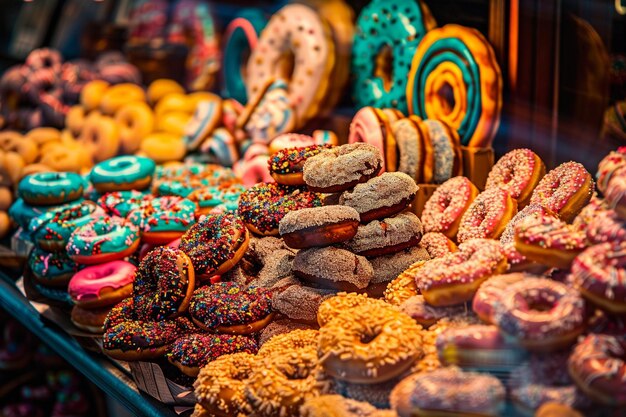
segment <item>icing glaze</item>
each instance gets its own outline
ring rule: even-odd
[[[117,217],[109,217],[108,216],[98,218],[74,230],[69,239],[66,249],[69,255],[87,256],[101,254],[110,254],[119,253],[131,247],[139,238],[139,232],[136,226],[121,218]]]
[[[185,127],[183,138],[184,141],[188,150],[196,150],[202,142],[213,130],[217,126],[221,120],[221,102],[217,99],[213,100],[200,101],[197,105],[192,117]]]
[[[90,202],[73,202],[52,210],[32,219],[28,229],[35,241],[43,241],[48,246],[51,242],[58,244],[60,248],[64,248],[70,236],[75,229],[88,223],[98,216],[104,213],[101,208]]]
[[[101,184],[113,183],[120,191],[125,190],[128,186],[132,186],[139,181],[146,181],[145,187],[147,188],[154,173],[156,164],[152,159],[144,157],[129,155],[125,155],[106,160],[95,165],[92,169],[89,178],[96,188]],[[135,185],[132,189],[138,189]]]
[[[78,269],[77,264],[73,261],[63,252],[53,253],[47,252],[37,248],[34,248],[29,256],[28,263],[32,272],[42,281],[51,280],[59,276],[69,274],[74,274]]]
[[[119,191],[107,193],[98,198],[97,204],[104,209],[105,213],[110,216],[126,217],[129,213],[143,204],[153,198],[152,194],[141,192],[134,190],[130,190],[128,191]]]
[[[146,202],[146,204],[130,212],[127,218],[133,224],[139,227],[142,233],[150,232],[154,233],[159,232],[185,232],[195,221],[195,212],[197,208],[196,204],[188,199],[174,196],[166,196],[152,199]]]
[[[19,184],[17,192],[19,197],[23,198],[25,202],[36,205],[41,204],[48,205],[65,203],[76,200],[82,196],[83,192],[87,185],[85,180],[78,174],[70,172],[44,172],[29,175],[22,179]]]
[[[33,206],[25,202],[23,198],[18,198],[10,207],[8,213],[11,218],[21,227],[24,229],[28,229],[31,220],[50,210],[57,208],[59,206]],[[75,201],[77,203],[84,201],[83,198]]]
[[[137,268],[132,264],[121,260],[117,260],[98,265],[89,266],[74,274],[68,285],[68,291],[73,300],[84,301],[100,297],[101,292],[104,288],[117,289],[133,283],[135,272]]]

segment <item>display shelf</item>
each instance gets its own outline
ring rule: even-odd
[[[117,400],[129,410],[133,415],[150,417],[155,416],[177,416],[178,414],[163,404],[139,392],[136,387],[134,382],[111,361],[106,358],[87,351],[73,338],[56,327],[45,322],[37,311],[19,291],[10,278],[0,270],[0,307],[20,322],[77,370],[90,380],[104,392]]]

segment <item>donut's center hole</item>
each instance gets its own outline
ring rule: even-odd
[[[385,44],[379,51],[375,59],[376,63],[374,76],[382,79],[384,91],[390,92],[393,82],[393,55],[391,47]]]
[[[437,92],[440,102],[440,106],[444,114],[446,115],[450,114],[453,110],[456,104],[454,96],[454,91],[452,86],[448,82],[444,82]]]
[[[124,160],[122,161],[121,161],[117,164],[118,168],[125,168],[129,167],[132,163],[130,161]]]
[[[529,299],[528,301],[527,299],[528,307],[529,309],[534,311],[541,312],[547,312],[553,309],[553,303],[548,300],[544,299]]]
[[[379,334],[370,333],[366,333],[362,335],[361,334],[360,341],[363,344],[368,344],[372,342],[378,335]]]
[[[291,81],[293,74],[295,66],[295,56],[290,50],[282,55],[279,59],[277,63],[277,71],[278,77],[286,81],[287,82]]]

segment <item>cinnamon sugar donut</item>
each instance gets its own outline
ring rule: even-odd
[[[419,248],[425,249],[431,259],[442,257],[457,250],[456,244],[447,238],[445,234],[438,232],[428,232],[423,235],[420,243]]]
[[[381,219],[392,216],[402,211],[412,203],[419,188],[413,179],[404,173],[396,172],[386,172],[377,177],[371,179],[365,183],[358,184],[352,189],[342,193],[339,200],[339,204],[355,208],[360,215],[361,223],[367,223],[376,219]]]
[[[529,149],[516,149],[509,152],[499,159],[490,171],[486,182],[485,189],[496,188],[500,188],[508,192],[511,197],[517,201],[519,208],[525,207],[528,203],[534,189],[545,174],[545,165],[538,155]]]
[[[463,215],[470,206],[478,194],[478,190],[468,178],[464,177],[454,177],[439,186],[425,204],[421,218],[424,225],[425,232],[441,232],[451,239],[455,238]]]
[[[457,240],[459,243],[476,238],[487,238],[498,239],[503,232],[507,224],[517,212],[517,203],[508,193],[508,192],[498,188],[491,188],[478,195],[463,215],[460,222],[458,231]]]
[[[405,212],[394,217],[381,220],[375,220],[367,224],[359,226],[357,233],[352,240],[346,242],[346,246],[355,253],[365,256],[378,256],[390,254],[398,252],[407,248],[417,246],[422,236],[422,226],[418,217],[411,213]]]
[[[437,184],[441,184],[454,177],[462,175],[463,166],[462,161],[462,156],[460,148],[461,144],[457,131],[452,128],[447,124],[440,120],[426,120],[421,123],[426,129],[433,148],[434,157],[433,178],[433,182]]]
[[[375,304],[366,304],[351,309],[329,321],[320,329],[319,354],[321,363],[326,373],[338,379],[356,383],[373,383],[386,381],[404,373],[422,354],[421,342],[422,344],[421,328],[408,316],[391,307]]]
[[[273,293],[272,300],[272,308],[283,315],[292,320],[315,326],[319,307],[324,300],[334,295],[335,290],[313,288],[302,285],[298,280],[292,277],[287,277],[277,282],[272,288]]]
[[[288,212],[279,222],[279,233],[289,247],[300,249],[319,246],[325,246],[350,240],[356,234],[359,223],[359,213],[351,207],[336,205],[301,209]]]
[[[310,190],[319,192],[330,193],[341,192],[351,188],[376,176],[382,167],[382,157],[380,151],[374,146],[363,143],[353,143],[326,150],[306,160],[303,169],[303,178]]]
[[[370,282],[373,276],[373,270],[371,264],[365,257],[357,255],[347,250],[334,247],[324,247],[320,248],[312,248],[299,251],[295,256],[292,267],[294,274],[306,283],[318,287],[326,288],[343,291],[354,291],[363,290]]]
[[[430,260],[431,258],[428,252],[420,246],[406,249],[397,253],[393,254],[368,258],[373,270],[373,276],[366,290],[368,294],[373,297],[382,297],[389,283],[396,278],[416,262]]]

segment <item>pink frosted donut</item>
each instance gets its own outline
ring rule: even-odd
[[[409,298],[400,304],[399,309],[412,318],[419,324],[425,327],[429,327],[435,324],[440,319],[463,315],[467,312],[465,305],[459,305],[443,307],[437,307],[431,306],[427,303],[422,295],[414,295]]]
[[[83,308],[93,308],[114,305],[131,295],[132,291],[132,286],[137,268],[129,262],[118,260],[105,263],[86,267],[75,274],[70,281],[68,287],[68,293],[76,305]]]
[[[308,147],[313,146],[315,142],[314,138],[308,135],[292,133],[285,133],[278,136],[272,140],[269,146],[269,151],[270,155],[275,153],[283,149],[291,148],[295,148]]]
[[[62,58],[60,53],[55,50],[47,48],[40,48],[32,51],[27,57],[24,64],[33,71],[41,69],[49,69],[53,71],[57,74],[61,72],[62,64]]]
[[[509,272],[526,271],[540,273],[544,271],[547,267],[545,267],[528,259],[515,248],[515,229],[516,225],[529,216],[534,215],[535,213],[544,215],[548,213],[544,207],[537,203],[533,203],[528,205],[518,212],[507,225],[504,231],[500,237],[500,241],[506,254],[510,267]]]
[[[514,338],[528,350],[537,351],[554,351],[571,345],[584,329],[584,302],[578,291],[563,284],[546,278],[526,278],[507,287],[499,303],[495,304],[494,322],[504,333]]]
[[[244,110],[244,106],[236,100],[232,98],[222,100],[222,123],[226,129],[238,139],[236,135],[237,131],[237,120]]]
[[[457,250],[456,244],[446,237],[443,233],[435,232],[424,233],[420,242],[419,247],[425,249],[431,259],[442,257]]]
[[[467,210],[463,215],[460,222],[457,237],[457,242],[462,242],[476,238],[487,238],[498,239],[501,235],[509,222],[517,212],[517,203],[506,191],[498,188],[493,188],[484,191],[478,195]]]
[[[486,182],[485,189],[496,188],[500,188],[508,192],[511,197],[518,201],[518,204],[523,207],[527,204],[534,189],[545,174],[545,165],[538,155],[529,149],[516,149],[509,152],[499,159],[490,172]]]
[[[449,238],[453,240],[456,236],[461,219],[478,194],[478,190],[468,178],[460,176],[452,178],[440,185],[426,203],[422,212],[422,217],[421,217],[425,232],[441,232]]]
[[[622,146],[617,149],[617,151],[612,151],[602,159],[598,166],[598,170],[596,176],[598,189],[603,193],[605,193],[608,185],[615,171],[622,166],[626,165],[626,147]]]
[[[590,247],[575,258],[571,270],[573,276],[580,285],[580,292],[585,298],[602,309],[612,313],[622,314],[626,313],[626,242],[620,243],[604,243]]]
[[[626,219],[626,165],[624,165],[615,170],[609,182],[605,192],[605,199],[609,206],[614,209],[618,216],[622,219]]]
[[[387,133],[391,134],[391,130],[385,120],[379,116],[376,109],[372,107],[363,107],[355,114],[350,124],[349,132],[348,143],[364,142],[374,146],[379,150],[383,158],[381,173],[386,171],[386,141],[386,137]]]
[[[512,273],[510,274],[496,275],[491,277],[480,286],[473,299],[472,306],[473,311],[477,314],[480,319],[487,323],[494,324],[495,304],[499,302],[507,288],[511,285],[532,276],[524,273]]]
[[[585,230],[586,236],[590,243],[595,244],[610,242],[620,243],[626,241],[626,224],[623,220],[619,218],[614,210],[604,210],[602,211],[597,211],[593,217],[589,221]]]
[[[250,159],[238,161],[234,168],[236,175],[241,178],[244,185],[249,187],[261,182],[275,182],[271,175],[268,166],[268,155],[257,155]]]

